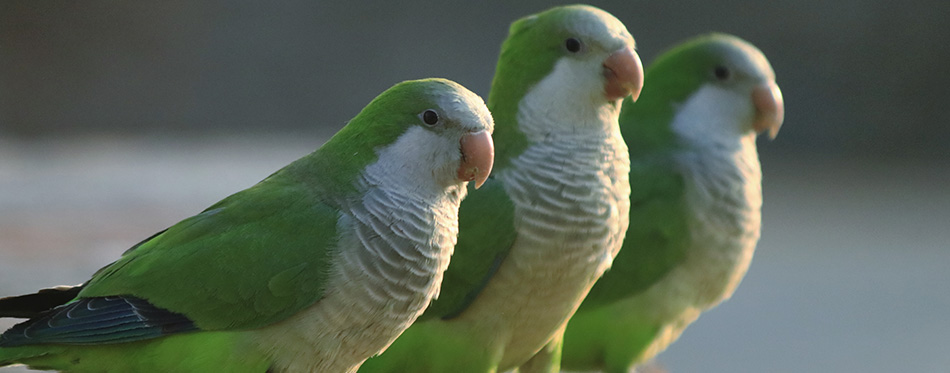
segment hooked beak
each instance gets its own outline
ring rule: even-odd
[[[604,61],[603,65],[604,69],[603,73],[606,79],[605,89],[606,95],[609,100],[616,100],[630,95],[633,101],[636,101],[642,89],[644,78],[643,66],[639,57],[632,47],[628,46],[614,52]]]
[[[752,93],[752,101],[755,108],[755,114],[753,127],[757,134],[767,131],[770,139],[774,139],[779,131],[784,119],[784,104],[781,91],[775,82],[771,82],[754,87]]]
[[[476,189],[480,187],[487,179],[491,172],[493,166],[494,154],[493,142],[490,134],[486,131],[482,130],[477,132],[467,134],[462,137],[460,141],[460,149],[462,156],[461,163],[457,171],[457,176],[460,181],[474,181]]]

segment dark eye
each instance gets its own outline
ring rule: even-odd
[[[581,41],[575,38],[568,38],[565,42],[565,46],[568,51],[574,53],[578,52],[581,48]]]
[[[439,120],[439,116],[435,111],[430,109],[431,110],[427,110],[422,113],[422,118],[425,123],[429,125],[435,125]]]
[[[717,79],[722,80],[728,79],[730,75],[730,73],[729,69],[723,66],[717,66],[714,71],[714,73]]]

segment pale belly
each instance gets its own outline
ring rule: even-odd
[[[517,268],[517,260],[507,260],[486,288],[485,293],[495,295],[490,297],[480,297],[459,319],[478,325],[481,330],[489,329],[497,331],[493,342],[502,344],[502,353],[498,367],[500,371],[510,369],[522,364],[533,356],[564,326],[593,285],[611,261],[609,256],[603,255],[564,263],[547,263],[551,268],[545,271],[526,271],[522,268]]]
[[[581,212],[543,213],[557,224],[531,224],[527,222],[542,220],[546,217],[534,216],[522,220],[518,236],[508,256],[481,294],[458,319],[463,323],[477,325],[478,330],[493,330],[491,345],[501,348],[497,367],[502,370],[513,368],[525,362],[546,344],[567,322],[595,282],[610,265],[619,248],[626,230],[628,205],[627,199],[611,196],[598,203],[591,202],[585,206],[601,204],[601,209],[591,209],[594,213],[586,215]],[[562,220],[575,221],[573,226]],[[551,230],[552,226],[565,228]]]
[[[644,292],[610,306],[622,310],[614,313],[632,318],[631,322],[640,323],[649,323],[659,330],[651,343],[641,354],[640,362],[653,358],[678,339],[684,329],[698,318],[701,313],[714,307],[731,296],[749,267],[756,242],[755,237],[713,237],[704,234],[704,240],[696,240],[707,243],[691,250],[691,254],[686,261]]]
[[[387,314],[360,307],[341,295],[330,295],[319,303],[281,323],[257,332],[258,345],[271,355],[274,360],[274,370],[278,372],[354,372],[365,359],[378,353],[391,343],[410,323],[419,313],[405,314]],[[340,311],[345,306],[348,312]]]
[[[535,145],[513,161],[513,170],[498,173],[515,207],[515,228],[518,235],[503,263],[468,309],[449,322],[464,329],[467,334],[486,337],[484,349],[490,351],[499,371],[511,370],[527,361],[561,330],[596,281],[610,265],[620,248],[627,229],[629,214],[629,164],[626,147],[618,133],[608,137],[572,138]]]

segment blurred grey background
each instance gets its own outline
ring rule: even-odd
[[[258,180],[318,146],[378,93],[399,81],[434,76],[450,78],[487,97],[498,49],[511,21],[557,4],[543,1],[341,2],[171,1],[153,2],[0,0],[0,297],[63,283],[79,283],[135,242]],[[605,1],[591,2],[622,19],[636,39],[645,65],[672,44],[704,32],[731,32],[757,45],[771,60],[786,101],[786,121],[777,140],[759,142],[765,176],[764,234],[750,272],[732,300],[701,317],[657,362],[671,372],[841,372],[948,371],[950,344],[950,249],[950,146],[950,86],[950,3],[941,1],[825,1],[769,2],[732,0],[719,2]],[[0,329],[13,323],[2,319]]]
[[[160,2],[48,1],[0,1],[0,128],[3,136],[26,137],[62,136],[101,133],[141,136],[166,135],[172,137],[222,133],[291,131],[331,134],[375,95],[400,80],[436,76],[453,79],[482,95],[487,95],[498,49],[511,20],[553,5],[543,1],[442,1],[438,2],[338,1],[164,1]],[[635,36],[644,64],[672,44],[699,33],[718,31],[734,33],[759,46],[771,60],[787,100],[788,124],[774,150],[881,156],[947,156],[950,115],[944,104],[950,100],[950,51],[949,2],[916,0],[903,1],[865,0],[775,2],[735,1],[601,1],[593,3],[618,16]]]

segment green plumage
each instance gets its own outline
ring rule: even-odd
[[[654,159],[642,162],[633,162],[631,169],[631,180],[642,180],[632,187],[630,223],[622,249],[615,259],[611,268],[594,286],[582,305],[582,310],[586,308],[612,302],[627,295],[637,293],[645,289],[665,274],[684,258],[688,242],[687,226],[684,218],[686,207],[682,192],[684,187],[682,178],[672,171],[668,160]],[[664,247],[664,250],[654,250],[655,247]]]
[[[263,373],[269,368],[271,363],[265,355],[250,348],[241,342],[241,336],[232,332],[202,332],[196,333],[178,334],[156,339],[120,344],[104,344],[89,346],[47,345],[38,345],[0,349],[0,362],[11,361],[27,363],[32,369],[87,372],[114,372],[118,373],[141,372],[211,372],[215,371],[241,373]]]
[[[757,130],[751,122],[761,114],[753,102],[753,88],[774,82],[774,75],[763,55],[748,43],[730,35],[710,34],[687,41],[662,54],[646,71],[644,88],[637,103],[625,101],[620,120],[621,130],[630,150],[631,166],[631,198],[630,225],[622,248],[609,271],[597,282],[568,325],[563,338],[562,366],[568,370],[603,370],[607,372],[627,372],[665,349],[701,312],[728,298],[745,272],[758,238],[761,197],[759,165],[754,143]],[[688,101],[697,99],[701,90],[706,101],[695,101],[689,109],[703,113],[678,118]],[[691,139],[686,130],[708,131]]]
[[[304,312],[321,323],[321,302],[331,293],[344,291],[332,286],[343,253],[365,250],[350,230],[357,225],[352,206],[362,206],[364,194],[382,187],[365,182],[369,165],[431,168],[420,173],[429,177],[409,181],[443,194],[427,201],[428,195],[409,196],[422,217],[437,215],[453,221],[425,220],[430,226],[412,226],[429,236],[413,241],[393,232],[375,232],[412,250],[433,250],[447,261],[452,246],[444,247],[454,233],[454,215],[461,197],[456,191],[465,183],[456,174],[461,160],[460,139],[465,134],[491,130],[491,119],[481,99],[456,83],[441,79],[403,82],[382,93],[321,148],[279,170],[252,187],[232,195],[134,246],[115,262],[99,270],[82,287],[77,298],[53,310],[54,319],[23,323],[0,335],[0,366],[21,362],[36,368],[73,371],[142,372],[182,372],[193,371],[260,372],[282,369],[296,362],[278,361],[274,351],[281,343],[259,345],[256,339],[270,334],[254,334],[282,324]],[[398,334],[366,337],[376,346],[342,366],[331,361],[337,356],[352,352],[319,351],[320,346],[312,346],[314,357],[297,355],[295,359],[310,359],[305,366],[329,366],[342,370],[352,370],[364,359],[384,348]],[[0,316],[44,315],[36,306],[68,292],[48,291],[29,296],[0,299]],[[430,141],[394,155],[419,155],[423,158],[382,162],[379,152],[393,145],[407,133]],[[424,123],[420,114],[430,109],[438,112],[439,123]],[[408,312],[412,319],[376,320],[380,323],[408,324],[418,313]],[[316,341],[322,346],[331,348],[350,341]],[[393,315],[384,303],[373,315]],[[394,185],[392,191],[413,190],[417,185]],[[292,321],[294,326],[309,328],[306,317]],[[77,304],[85,305],[66,314],[55,312]],[[375,220],[387,225],[396,211]],[[406,170],[384,170],[378,172],[397,174]],[[436,290],[426,289],[423,302]],[[389,250],[376,242],[373,250]],[[291,346],[314,341],[290,341]],[[399,183],[403,179],[378,179]],[[308,345],[294,346],[308,352]]]
[[[673,155],[684,146],[679,142],[670,126],[676,111],[674,103],[683,101],[703,82],[695,78],[698,74],[677,74],[684,62],[695,61],[695,56],[676,56],[693,52],[687,48],[686,52],[678,50],[663,55],[647,70],[645,80],[655,76],[672,77],[668,79],[651,79],[644,87],[636,104],[626,97],[620,116],[621,132],[628,146],[631,163],[631,196],[630,223],[623,246],[610,269],[597,282],[582,305],[581,309],[608,303],[643,290],[665,274],[683,259],[689,242],[686,223],[686,208],[684,198],[684,182],[680,173],[674,166]],[[665,59],[674,62],[664,64]]]
[[[528,141],[524,133],[519,130],[517,120],[518,104],[527,91],[551,71],[557,59],[564,55],[562,41],[568,34],[563,25],[564,19],[577,11],[579,7],[559,7],[517,20],[510,27],[510,35],[502,45],[496,70],[487,104],[495,121],[495,162],[493,175],[506,168],[511,160],[527,148]],[[420,320],[449,317],[457,314],[467,306],[480,291],[496,268],[498,263],[503,260],[515,239],[514,206],[504,189],[503,184],[493,177],[478,191],[472,190],[459,212],[460,230],[454,262],[462,265],[450,265],[445,273],[440,297],[429,307]],[[523,48],[527,43],[533,48]]]
[[[719,59],[709,38],[699,38],[680,45],[661,55],[645,73],[650,84],[645,84],[637,103],[625,98],[620,117],[621,132],[628,146],[631,162],[631,198],[630,225],[622,248],[610,270],[596,284],[582,305],[582,309],[611,302],[642,291],[651,285],[682,261],[690,244],[688,229],[682,170],[677,169],[673,157],[687,146],[678,139],[671,126],[678,105],[683,102],[704,83],[714,78],[710,69]]]
[[[326,278],[328,250],[335,250],[336,226],[339,215],[339,202],[360,195],[355,180],[364,167],[378,159],[375,150],[395,141],[407,128],[406,123],[417,122],[416,115],[432,105],[422,85],[402,85],[381,94],[346,126],[317,151],[296,161],[254,186],[220,201],[200,214],[184,220],[125,254],[122,259],[98,272],[80,293],[81,298],[118,294],[138,296],[149,300],[157,306],[183,313],[204,330],[259,327],[287,317],[319,299]],[[207,301],[196,305],[189,299],[181,299],[180,294],[196,290]],[[254,307],[235,307],[250,302]],[[311,248],[325,248],[316,253]]]
[[[411,327],[404,332],[383,354],[369,359],[360,367],[359,372],[489,372],[493,367],[492,362],[499,351],[485,350],[483,340],[475,335],[461,333],[456,325],[439,321],[453,319],[466,309],[479,295],[506,256],[516,236],[514,225],[514,207],[504,190],[503,183],[491,177],[477,192],[470,187],[470,193],[460,208],[459,215],[460,230],[452,263],[462,263],[466,265],[450,265],[444,274],[441,293]]]
[[[444,274],[441,294],[417,321],[442,318],[451,318],[465,309],[478,295],[506,255],[516,236],[515,230],[508,227],[514,227],[514,205],[505,193],[503,184],[494,178],[490,178],[477,192],[470,186],[470,194],[460,208],[459,215],[460,230],[456,247],[459,248],[453,256],[453,261],[467,265],[450,265]]]
[[[525,135],[519,128],[517,117],[519,102],[534,85],[551,72],[557,60],[564,56],[563,40],[571,35],[564,25],[567,19],[577,14],[580,6],[566,6],[556,8],[517,20],[509,27],[509,36],[502,44],[487,103],[497,124],[495,133],[496,143],[496,160],[495,169],[500,171],[509,166],[511,160],[527,148],[528,141]]]
[[[129,295],[145,299],[158,307],[184,314],[203,330],[249,329],[264,326],[287,317],[316,301],[323,293],[322,284],[326,283],[327,260],[335,249],[336,227],[339,211],[314,185],[301,183],[285,169],[250,188],[228,197],[200,214],[184,220],[125,254],[121,259],[98,272],[84,287],[79,296],[87,298],[114,295]]]
[[[624,209],[613,205],[615,188],[627,199],[625,186],[615,187],[612,170],[600,170],[596,160],[613,159],[614,143],[619,100],[606,97],[604,64],[611,52],[633,48],[633,40],[622,24],[606,12],[592,7],[577,5],[558,7],[514,21],[502,46],[487,104],[495,120],[495,167],[489,180],[477,191],[471,190],[459,211],[460,231],[455,255],[445,275],[439,299],[381,355],[367,360],[359,372],[494,372],[514,368],[536,345],[539,349],[547,337],[555,333],[568,314],[588,289],[571,282],[568,289],[561,292],[561,273],[551,268],[583,263],[598,268],[605,252],[591,254],[596,259],[563,260],[562,253],[576,247],[584,253],[608,246],[600,242],[586,244],[623,230],[610,213]],[[592,205],[606,205],[598,216],[577,218],[583,223],[572,221],[562,210],[573,212]],[[587,145],[579,166],[564,158],[578,153],[558,153],[563,147],[573,149],[582,141]],[[550,161],[536,168],[549,172],[540,177],[523,171],[524,163],[547,157]],[[518,176],[546,178],[545,195],[532,189],[529,181],[521,186]],[[545,311],[530,306],[535,303],[552,303],[552,317],[534,318]],[[583,42],[583,50],[569,50],[564,43],[573,37]],[[589,268],[578,268],[571,274],[592,281]],[[563,238],[545,254],[543,239]],[[544,235],[535,232],[563,223],[559,231]],[[581,114],[565,119],[559,109]],[[542,328],[524,327],[541,318]],[[591,203],[577,201],[587,197],[604,199]],[[509,291],[529,294],[511,297]],[[547,297],[551,293],[561,293],[567,296]],[[536,127],[526,131],[527,122]],[[543,83],[549,84],[540,90],[536,89]],[[519,343],[521,337],[532,342]],[[617,153],[626,158],[626,150]]]

